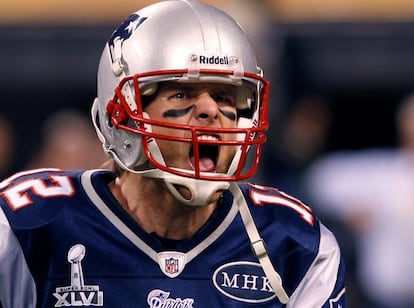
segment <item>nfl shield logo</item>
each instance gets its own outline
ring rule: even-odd
[[[174,274],[179,272],[179,266],[178,259],[172,258],[168,258],[170,259],[165,259],[165,272],[170,274]]]
[[[160,268],[165,275],[171,278],[175,278],[175,277],[179,276],[184,269],[187,261],[186,262],[187,257],[186,254],[180,252],[170,251],[166,251],[162,252],[158,252],[158,263],[160,267]]]

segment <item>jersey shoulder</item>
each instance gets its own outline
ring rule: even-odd
[[[17,173],[6,179],[0,183],[0,207],[8,218],[9,222],[12,227],[28,229],[49,223],[65,208],[73,208],[73,203],[81,204],[87,202],[87,197],[81,185],[82,170],[65,171],[59,169],[45,168],[39,169],[29,170]]]
[[[252,214],[256,220],[260,220],[282,224],[285,226],[298,226],[303,228],[307,226],[313,228],[318,225],[318,220],[314,215],[311,207],[307,205],[300,200],[276,188],[260,185],[248,183],[243,183],[239,185],[242,191],[246,201]]]
[[[294,294],[293,306],[303,307],[312,302],[319,292],[322,299],[329,298],[330,307],[337,307],[333,304],[343,302],[343,289],[345,273],[345,269],[338,244],[335,235],[322,224],[314,215],[311,208],[298,199],[275,188],[250,184],[241,184],[240,187],[260,235],[266,244],[267,250],[272,261],[281,273],[286,289]],[[326,286],[326,291],[319,287]],[[322,305],[311,305],[317,307]]]

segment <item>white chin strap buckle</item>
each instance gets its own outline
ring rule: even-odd
[[[208,205],[211,201],[214,194],[219,191],[223,191],[229,188],[230,185],[229,182],[221,181],[213,181],[203,180],[188,178],[167,173],[166,173],[163,179],[171,193],[173,194],[176,199],[185,204],[193,206],[201,206]],[[184,198],[177,188],[181,186],[185,188],[189,191],[190,195],[189,199]]]

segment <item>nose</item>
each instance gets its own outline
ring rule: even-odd
[[[204,92],[198,95],[195,105],[194,112],[194,117],[198,124],[210,125],[216,121],[218,117],[218,106],[216,102],[210,94],[206,92]]]

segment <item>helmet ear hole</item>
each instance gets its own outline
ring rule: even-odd
[[[116,156],[123,164],[129,168],[133,168],[136,166],[142,165],[146,160],[146,158],[141,142],[141,136],[133,133],[128,132],[124,130],[113,127],[112,130],[112,136],[113,144],[111,145],[112,149],[112,155]]]

